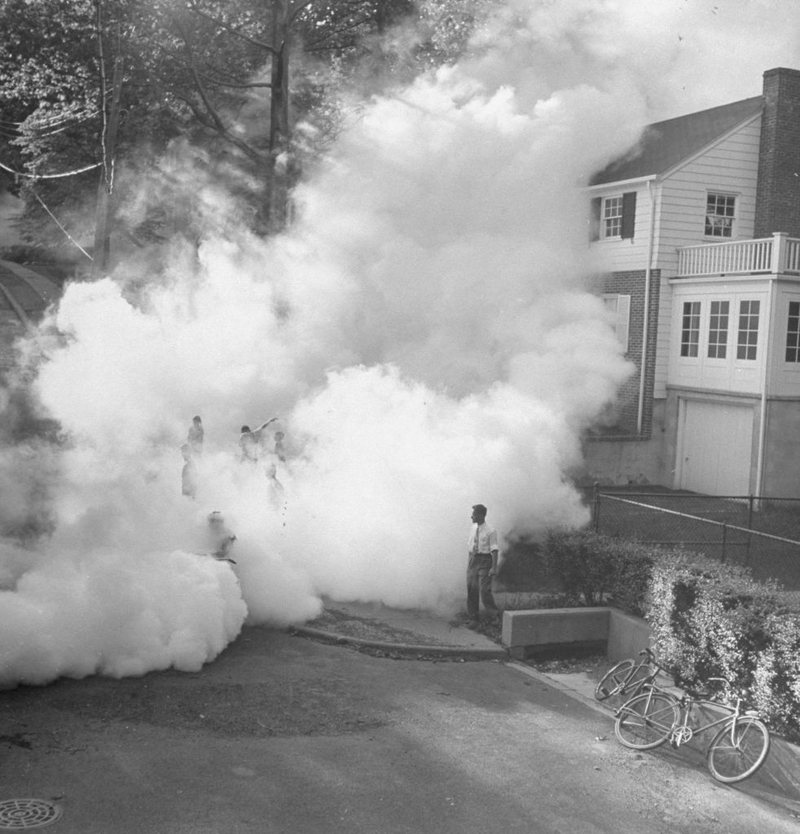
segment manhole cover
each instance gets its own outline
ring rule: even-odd
[[[12,799],[8,800],[0,800],[0,829],[11,830],[18,830],[46,826],[56,821],[61,816],[61,810],[59,806],[47,801],[38,799]]]

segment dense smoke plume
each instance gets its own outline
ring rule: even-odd
[[[38,358],[34,392],[44,412],[61,426],[61,446],[18,444],[4,452],[1,478],[7,495],[14,485],[47,483],[44,495],[27,488],[23,514],[39,501],[53,529],[33,545],[6,544],[0,555],[0,681],[8,685],[89,674],[128,675],[170,666],[191,670],[214,658],[248,622],[281,625],[306,621],[321,611],[321,597],[380,601],[394,606],[454,608],[462,592],[470,504],[481,501],[503,536],[539,535],[547,526],[580,524],[586,513],[566,476],[580,464],[580,432],[600,414],[630,371],[591,282],[584,183],[590,174],[635,143],[642,126],[668,104],[686,112],[675,85],[697,86],[671,26],[689,3],[530,2],[509,4],[477,38],[471,59],[369,102],[313,177],[296,192],[297,218],[288,233],[265,242],[225,217],[230,203],[214,184],[196,183],[197,200],[218,213],[199,249],[176,246],[160,255],[157,268],[127,263],[101,282],[72,284],[27,351]],[[278,487],[265,470],[236,462],[239,428],[278,416],[268,432],[285,432],[286,460],[277,462]],[[194,414],[201,414],[206,434],[194,501],[181,494],[181,446]],[[220,509],[236,537],[233,566],[207,557],[207,513]],[[708,46],[714,31],[688,28],[683,36]],[[748,85],[776,61],[749,65]],[[756,94],[747,88],[729,98]]]

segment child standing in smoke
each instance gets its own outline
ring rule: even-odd
[[[246,463],[255,464],[258,462],[263,443],[264,429],[279,418],[275,417],[262,424],[257,428],[252,431],[248,425],[242,425],[239,440],[239,460]]]
[[[266,469],[266,473],[271,504],[277,508],[283,503],[284,493],[284,488],[277,476],[277,463],[271,462]]]
[[[191,454],[196,457],[200,457],[203,451],[204,437],[204,430],[200,416],[194,416],[192,424],[189,429],[187,435],[187,442],[191,450]]]
[[[192,450],[189,443],[184,443],[180,448],[184,461],[181,478],[182,486],[182,494],[192,499],[196,498],[197,484],[197,470]]]
[[[279,461],[284,462],[286,461],[284,446],[284,433],[281,431],[277,431],[274,436],[275,443],[274,446],[274,452]]]
[[[230,558],[230,552],[237,537],[228,530],[221,511],[213,511],[208,516],[208,521],[209,549],[210,553],[215,559],[225,561],[236,564],[234,560]]]

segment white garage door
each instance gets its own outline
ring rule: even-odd
[[[754,413],[753,407],[692,400],[682,400],[676,471],[676,484],[678,488],[714,495],[745,496],[751,493],[750,479],[751,471]]]

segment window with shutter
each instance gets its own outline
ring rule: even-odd
[[[634,238],[636,203],[636,192],[627,192],[623,194],[600,198],[593,198],[592,203],[592,219],[591,240],[615,238],[630,239]]]

